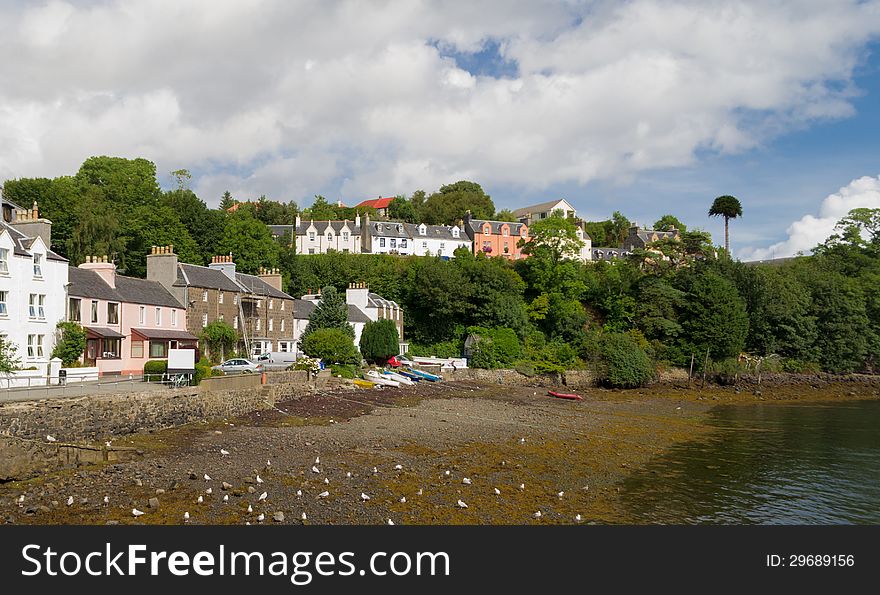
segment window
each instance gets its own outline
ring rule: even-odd
[[[316,233],[314,232],[309,232],[309,240],[310,242],[314,242],[316,238]]]
[[[45,301],[45,295],[41,294],[29,294],[29,318],[45,319],[45,311],[44,307]]]
[[[427,249],[428,247],[428,243],[427,241],[423,241],[422,243],[422,247],[423,249]]]
[[[348,242],[349,240],[349,232],[344,231],[343,233],[342,231],[342,237],[343,241]]]
[[[484,226],[483,233],[488,235],[491,234],[491,226],[487,224],[487,225]]]
[[[502,235],[504,236],[508,236],[509,234],[509,229],[506,227],[505,226],[502,230]]]
[[[107,324],[118,324],[119,304],[117,303],[107,302]]]
[[[207,326],[208,322],[208,316],[207,314],[203,314],[202,317],[202,326],[203,328]]]
[[[0,248],[0,273],[4,274],[8,274],[8,262],[9,250],[4,248]]]
[[[390,241],[390,248],[396,248],[397,246],[397,242],[396,238],[391,238]]]
[[[285,303],[282,299],[280,309],[282,311],[286,310],[285,309]]]
[[[29,318],[36,318],[36,308],[37,294],[29,294],[29,308],[28,312]]]
[[[154,341],[150,341],[150,358],[167,358],[168,348],[167,342]]]
[[[547,216],[547,212],[543,212],[540,214],[540,218],[542,219],[545,219]]]
[[[285,331],[285,319],[281,319],[280,326],[280,331],[283,332]]]
[[[385,239],[384,237],[380,237],[379,239],[379,243],[380,247],[385,247]]]
[[[203,290],[202,300],[203,302],[207,302],[208,300],[208,290]]]
[[[422,235],[426,235],[426,227],[425,225],[421,225],[419,228],[419,234]]]
[[[44,357],[43,349],[44,335],[38,334],[36,337],[36,357],[40,358]]]
[[[274,300],[269,299],[269,308],[270,310],[274,309]]]
[[[144,358],[144,342],[140,340],[133,340],[131,344],[131,358]]]
[[[508,242],[504,242],[503,249],[503,250],[505,254],[509,253],[509,247]]]
[[[155,307],[155,325],[160,326],[161,324],[161,308],[157,307],[156,309]]]
[[[256,324],[255,329],[256,331],[260,331],[261,329],[261,319],[257,318],[259,319],[256,319]]]
[[[81,299],[77,298],[70,298],[68,305],[68,317],[70,321],[75,322],[81,322]]]
[[[40,254],[33,254],[33,271],[34,277],[42,277],[42,271],[41,267],[42,255]]]
[[[405,239],[401,239],[400,242],[400,248],[406,248],[407,246],[407,240]]]
[[[332,243],[333,239],[333,237],[332,233],[328,233],[327,236],[327,241],[328,243]]]
[[[218,302],[219,304],[223,304],[224,302],[224,292],[222,291],[220,291],[218,297]]]
[[[34,334],[28,335],[27,342],[27,354],[28,358],[40,358],[44,357],[43,347],[44,335],[40,334],[39,335]]]
[[[239,325],[239,319],[237,315],[236,315],[233,320],[233,328],[237,330]]]
[[[309,252],[307,252],[311,255],[314,255],[315,253],[315,249],[313,248],[309,248]]]
[[[6,291],[0,291],[0,316],[7,316],[8,314],[7,306],[8,292]]]
[[[117,338],[103,338],[104,350],[101,356],[105,359],[118,359],[121,355],[121,339]]]
[[[290,348],[290,342],[286,341],[279,341],[278,345],[279,347],[279,351],[283,353],[287,353],[292,351]]]
[[[258,310],[262,308],[262,300],[257,300],[256,305],[256,309]]]
[[[178,313],[176,309],[172,309],[171,312],[171,325],[175,327],[177,326],[177,315]]]
[[[457,228],[453,228],[452,230],[452,234],[454,238],[456,238],[460,237],[460,230]]]
[[[91,304],[90,323],[98,323],[98,306],[99,302],[96,300],[91,300]]]
[[[527,236],[527,232],[526,228],[523,228],[521,231],[521,237],[526,238]]]
[[[238,305],[238,294],[234,294],[233,299],[233,303],[234,305]]]
[[[271,317],[268,321],[268,331],[271,332],[274,330],[274,319],[272,318]]]
[[[145,319],[146,321],[146,307],[144,306],[140,306],[139,309],[139,325],[143,326],[144,325],[146,324]]]

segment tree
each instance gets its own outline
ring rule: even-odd
[[[409,223],[419,223],[420,221],[418,212],[411,201],[402,196],[397,196],[390,202],[388,209],[389,218],[393,220],[403,221]]]
[[[676,217],[670,214],[662,216],[662,217],[654,223],[653,229],[660,231],[670,231],[675,229],[682,233],[687,232],[687,226]]]
[[[304,333],[301,343],[302,350],[311,357],[317,357],[326,363],[351,364],[359,364],[361,359],[360,355],[354,345],[351,336],[340,328],[320,328],[306,335]]]
[[[584,243],[577,236],[577,228],[573,222],[567,218],[563,217],[561,211],[555,211],[551,216],[536,222],[529,229],[532,238],[528,242],[524,239],[520,239],[518,244],[524,254],[536,255],[544,251],[554,265],[566,258],[577,258]]]
[[[83,355],[87,342],[87,333],[77,322],[66,322],[62,321],[56,325],[57,331],[57,339],[51,355],[52,358],[61,358],[63,366],[68,367],[76,364]]]
[[[192,176],[189,170],[185,169],[179,169],[174,171],[170,172],[171,177],[173,178],[177,185],[177,190],[181,191],[184,190],[188,190],[192,179]]]
[[[101,190],[96,187],[86,187],[76,209],[75,222],[72,228],[70,237],[67,241],[66,250],[71,265],[77,265],[85,261],[85,256],[101,256],[106,255],[112,258],[116,255],[124,254],[126,243],[117,214],[105,198]]]
[[[365,360],[376,363],[383,363],[393,356],[398,354],[400,349],[399,338],[396,324],[393,320],[385,319],[367,322],[362,332],[359,345],[361,353]]]
[[[494,220],[501,221],[512,222],[516,222],[518,221],[512,210],[508,209],[504,209],[494,214]]]
[[[215,320],[204,327],[200,335],[200,339],[205,343],[211,361],[215,363],[225,360],[228,354],[232,354],[239,340],[238,333],[233,327],[224,321],[220,320]]]
[[[173,190],[162,194],[160,198],[160,205],[170,208],[176,213],[180,221],[186,228],[191,238],[197,241],[197,247],[201,258],[197,261],[187,261],[197,264],[207,264],[213,256],[219,253],[218,246],[223,235],[225,222],[225,216],[223,212],[209,208],[196,194],[189,190]]]
[[[218,252],[222,254],[231,253],[237,265],[237,271],[246,273],[256,274],[261,267],[270,268],[277,268],[279,260],[279,245],[272,237],[269,229],[246,210],[241,209],[227,215],[225,223],[223,236],[218,245]]]
[[[605,336],[601,342],[600,351],[602,361],[599,372],[600,379],[603,383],[616,388],[634,388],[644,385],[653,377],[653,367],[647,354],[629,334],[619,333],[611,333]]]
[[[302,212],[303,218],[316,221],[323,220],[335,220],[337,217],[336,206],[329,203],[326,198],[320,195],[316,195],[313,204]]]
[[[354,329],[348,321],[348,307],[345,300],[345,296],[339,292],[332,286],[326,286],[321,291],[321,300],[315,307],[309,317],[309,321],[300,339],[301,347],[309,335],[321,329],[336,329],[344,333],[348,338],[349,343],[353,344],[354,334]]]
[[[15,344],[1,336],[0,337],[0,373],[3,373],[7,375],[19,369],[20,368],[21,360],[16,354],[17,349]]]
[[[857,208],[849,211],[846,217],[842,218],[835,226],[835,233],[826,240],[823,245],[817,248],[816,252],[821,253],[829,251],[836,247],[849,247],[859,249],[873,256],[880,256],[880,208]]]
[[[156,176],[156,167],[151,161],[141,158],[131,159],[101,156],[88,158],[81,166],[75,177],[89,185],[100,188],[106,198],[116,211],[122,210],[124,214],[130,207],[153,204],[157,202],[160,191]]]
[[[146,257],[150,252],[151,246],[172,245],[181,262],[202,263],[202,255],[196,242],[191,236],[185,225],[181,222],[176,211],[168,206],[141,206],[134,209],[131,216],[126,218],[123,233],[127,240],[121,264],[129,276],[146,277]]]
[[[453,225],[464,218],[469,210],[475,219],[491,219],[495,210],[491,197],[486,194],[478,183],[467,181],[459,181],[453,184],[444,185],[436,192],[427,198],[421,211],[423,221],[428,224]]]
[[[230,192],[227,189],[222,196],[220,201],[219,208],[221,211],[226,212],[236,204],[239,203],[232,196]]]
[[[743,350],[749,326],[749,320],[745,305],[734,284],[716,272],[706,267],[700,267],[699,270],[689,269],[679,274],[676,280],[680,289],[686,293],[679,316],[683,330],[682,345],[682,353],[705,353],[708,348],[711,357],[717,360],[738,356]]]
[[[725,226],[725,250],[729,255],[729,220],[743,215],[742,207],[739,200],[732,196],[728,195],[724,195],[716,198],[713,203],[708,212],[709,216],[720,216],[724,218]]]

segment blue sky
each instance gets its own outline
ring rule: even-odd
[[[880,207],[877,126],[880,115],[880,0],[737,0],[483,0],[383,1],[305,0],[255,0],[256,6],[230,0],[110,0],[82,3],[52,0],[41,2],[0,2],[0,52],[17,59],[0,61],[0,179],[73,174],[89,155],[141,156],[155,162],[163,185],[170,186],[169,172],[183,167],[193,172],[193,189],[212,207],[226,189],[239,199],[267,197],[308,206],[316,193],[352,205],[366,198],[433,190],[463,178],[481,183],[501,210],[567,197],[586,218],[607,218],[615,209],[644,225],[669,212],[721,239],[722,222],[704,216],[714,196],[731,193],[742,200],[745,216],[732,224],[732,251],[743,258],[787,256],[820,243],[851,207]]]

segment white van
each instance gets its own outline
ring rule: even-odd
[[[257,357],[255,362],[263,365],[263,370],[282,370],[287,368],[293,364],[296,360],[296,355],[291,352],[267,352]]]

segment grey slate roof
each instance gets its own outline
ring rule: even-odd
[[[256,276],[240,273],[236,273],[236,278],[239,284],[243,286],[250,293],[283,299],[293,299],[291,296],[277,289],[270,285],[262,279]]]
[[[370,321],[369,317],[361,310],[355,305],[349,304],[348,307],[348,316],[347,320],[351,323],[366,323]]]
[[[565,199],[557,199],[552,201],[524,207],[513,211],[513,215],[518,218],[531,214],[545,212],[560,202]]]
[[[398,307],[398,304],[394,301],[383,298],[377,294],[370,292],[368,295],[368,305],[379,308],[386,307]]]
[[[317,305],[310,300],[295,299],[293,308],[295,319],[307,320]],[[370,321],[369,317],[355,305],[347,304],[348,313],[347,320],[351,323],[365,323]]]
[[[119,275],[116,276],[116,288],[110,287],[97,272],[76,267],[69,267],[69,295],[73,297],[96,299],[179,308],[185,308],[167,289],[158,282]]]
[[[503,224],[509,226],[511,236],[519,236],[523,224],[521,223],[472,219],[464,225],[471,227],[470,228],[471,231],[477,233],[482,233],[483,226],[488,222],[491,226],[492,233],[496,235],[500,235]]]
[[[185,263],[179,263],[178,268],[178,278],[175,286],[190,286],[202,288],[218,289],[223,291],[238,292],[242,292],[242,287],[228,277],[222,271],[202,266]]]
[[[427,238],[447,240],[453,241],[470,240],[460,227],[458,237],[453,236],[451,226],[435,225],[424,225],[425,229],[425,235],[420,235],[420,230],[421,224],[416,224],[404,223],[403,225],[405,230],[412,239]]]
[[[29,250],[35,238],[30,238],[24,235],[21,231],[1,220],[0,221],[0,229],[4,229],[8,231],[13,241],[14,247],[13,251],[16,256],[33,257]],[[64,262],[68,260],[51,250],[47,249],[46,259]]]
[[[301,221],[300,226],[288,225],[269,225],[270,233],[276,237],[281,237],[286,233],[291,233],[291,235],[306,235],[308,229],[313,224],[318,234],[325,235],[329,224],[335,235],[340,235],[346,223],[353,236],[358,236],[362,233],[360,226],[355,225],[354,221]]]
[[[368,231],[371,235],[378,236],[402,238],[409,239],[410,236],[406,229],[405,224],[400,222],[370,222]]]

